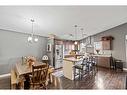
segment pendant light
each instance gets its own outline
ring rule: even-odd
[[[75,27],[75,40],[77,40],[77,25],[73,26]],[[76,45],[79,43],[76,41],[73,43]]]
[[[38,42],[38,38],[35,38],[34,41],[37,42]]]
[[[34,39],[34,43],[35,42],[38,42],[38,38],[36,37],[34,38],[34,30],[33,25],[35,21],[34,19],[29,20],[31,21],[32,25],[32,32],[28,38],[28,42],[32,43]]]

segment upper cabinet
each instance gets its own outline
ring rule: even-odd
[[[79,41],[77,45],[74,45],[74,41],[64,41],[64,51],[79,50]]]
[[[115,39],[111,36],[105,36],[101,38],[102,44],[102,49],[105,50],[112,50],[112,40]]]
[[[105,41],[102,41],[102,49],[105,50],[111,50],[111,41],[109,40]]]

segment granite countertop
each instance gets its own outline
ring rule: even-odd
[[[68,57],[70,58],[64,58],[63,60],[75,62],[81,61],[83,59],[77,59],[73,57]]]
[[[98,54],[100,55],[97,54],[92,56],[104,57],[111,57],[111,55],[105,54]]]
[[[63,54],[66,55],[84,55],[82,54]]]

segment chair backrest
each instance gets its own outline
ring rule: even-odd
[[[50,67],[46,64],[40,64],[42,65],[38,65],[36,66],[32,65],[32,82],[35,83],[39,83],[46,82],[48,73],[48,68]]]
[[[96,65],[96,58],[93,56],[89,56],[86,61],[87,65],[91,66]]]
[[[86,65],[88,60],[88,58],[83,58],[82,63],[82,65]]]

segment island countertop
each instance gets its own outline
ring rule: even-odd
[[[68,58],[64,58],[63,60],[74,62],[77,62],[82,60],[83,59],[78,59],[74,57],[70,57]]]

